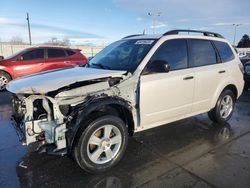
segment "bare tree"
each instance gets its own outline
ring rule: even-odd
[[[60,40],[55,37],[51,38],[47,43],[44,44],[59,46],[70,46],[70,40],[68,38],[64,38],[61,40]]]
[[[64,38],[62,41],[62,45],[65,46],[70,46],[71,44],[69,39],[68,38]]]
[[[23,40],[20,36],[15,36],[11,38],[9,42],[9,43],[14,44],[25,44]]]

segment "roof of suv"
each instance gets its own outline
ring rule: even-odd
[[[180,36],[181,34],[179,33],[184,33],[189,35],[187,36],[198,37],[196,36],[202,37],[203,35],[204,39],[206,37],[212,38],[210,39],[223,39],[225,38],[221,35],[217,33],[207,31],[191,30],[172,30],[167,32],[162,35],[159,34],[155,35],[140,34],[134,35],[130,35],[123,38],[124,39],[160,39],[162,37],[166,36],[175,35]],[[189,33],[197,33],[202,35],[193,35]]]

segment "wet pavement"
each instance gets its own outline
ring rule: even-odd
[[[227,124],[221,125],[215,124],[210,121],[206,114],[201,115],[142,132],[129,139],[129,144],[124,157],[120,163],[110,171],[105,173],[93,175],[88,174],[80,169],[74,161],[67,157],[63,157],[49,156],[45,154],[38,154],[34,152],[29,152],[27,148],[19,143],[18,138],[10,122],[11,108],[9,94],[3,91],[0,95],[0,187],[105,187],[112,187],[116,188],[123,187],[224,187],[250,187],[250,92],[245,92],[237,103],[233,117]]]

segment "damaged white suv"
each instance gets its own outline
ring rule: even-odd
[[[140,35],[128,36],[110,45],[99,53],[84,67],[78,67],[46,72],[18,79],[10,82],[6,88],[13,93],[13,104],[16,127],[26,144],[39,143],[39,151],[47,151],[48,153],[62,155],[67,154],[72,156],[81,168],[89,172],[102,172],[117,164],[124,154],[127,145],[128,135],[202,113],[207,112],[212,120],[220,123],[226,121],[231,117],[236,99],[241,95],[244,84],[241,63],[236,53],[229,43],[219,34],[208,32],[188,30],[172,30],[160,36]],[[191,31],[202,35],[190,35]]]

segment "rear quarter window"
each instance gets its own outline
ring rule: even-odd
[[[75,54],[75,52],[71,50],[66,50],[67,56],[70,56]]]
[[[213,41],[218,51],[220,56],[223,63],[226,62],[230,61],[230,60],[234,59],[234,55],[231,48],[230,47],[227,43],[218,41]]]

